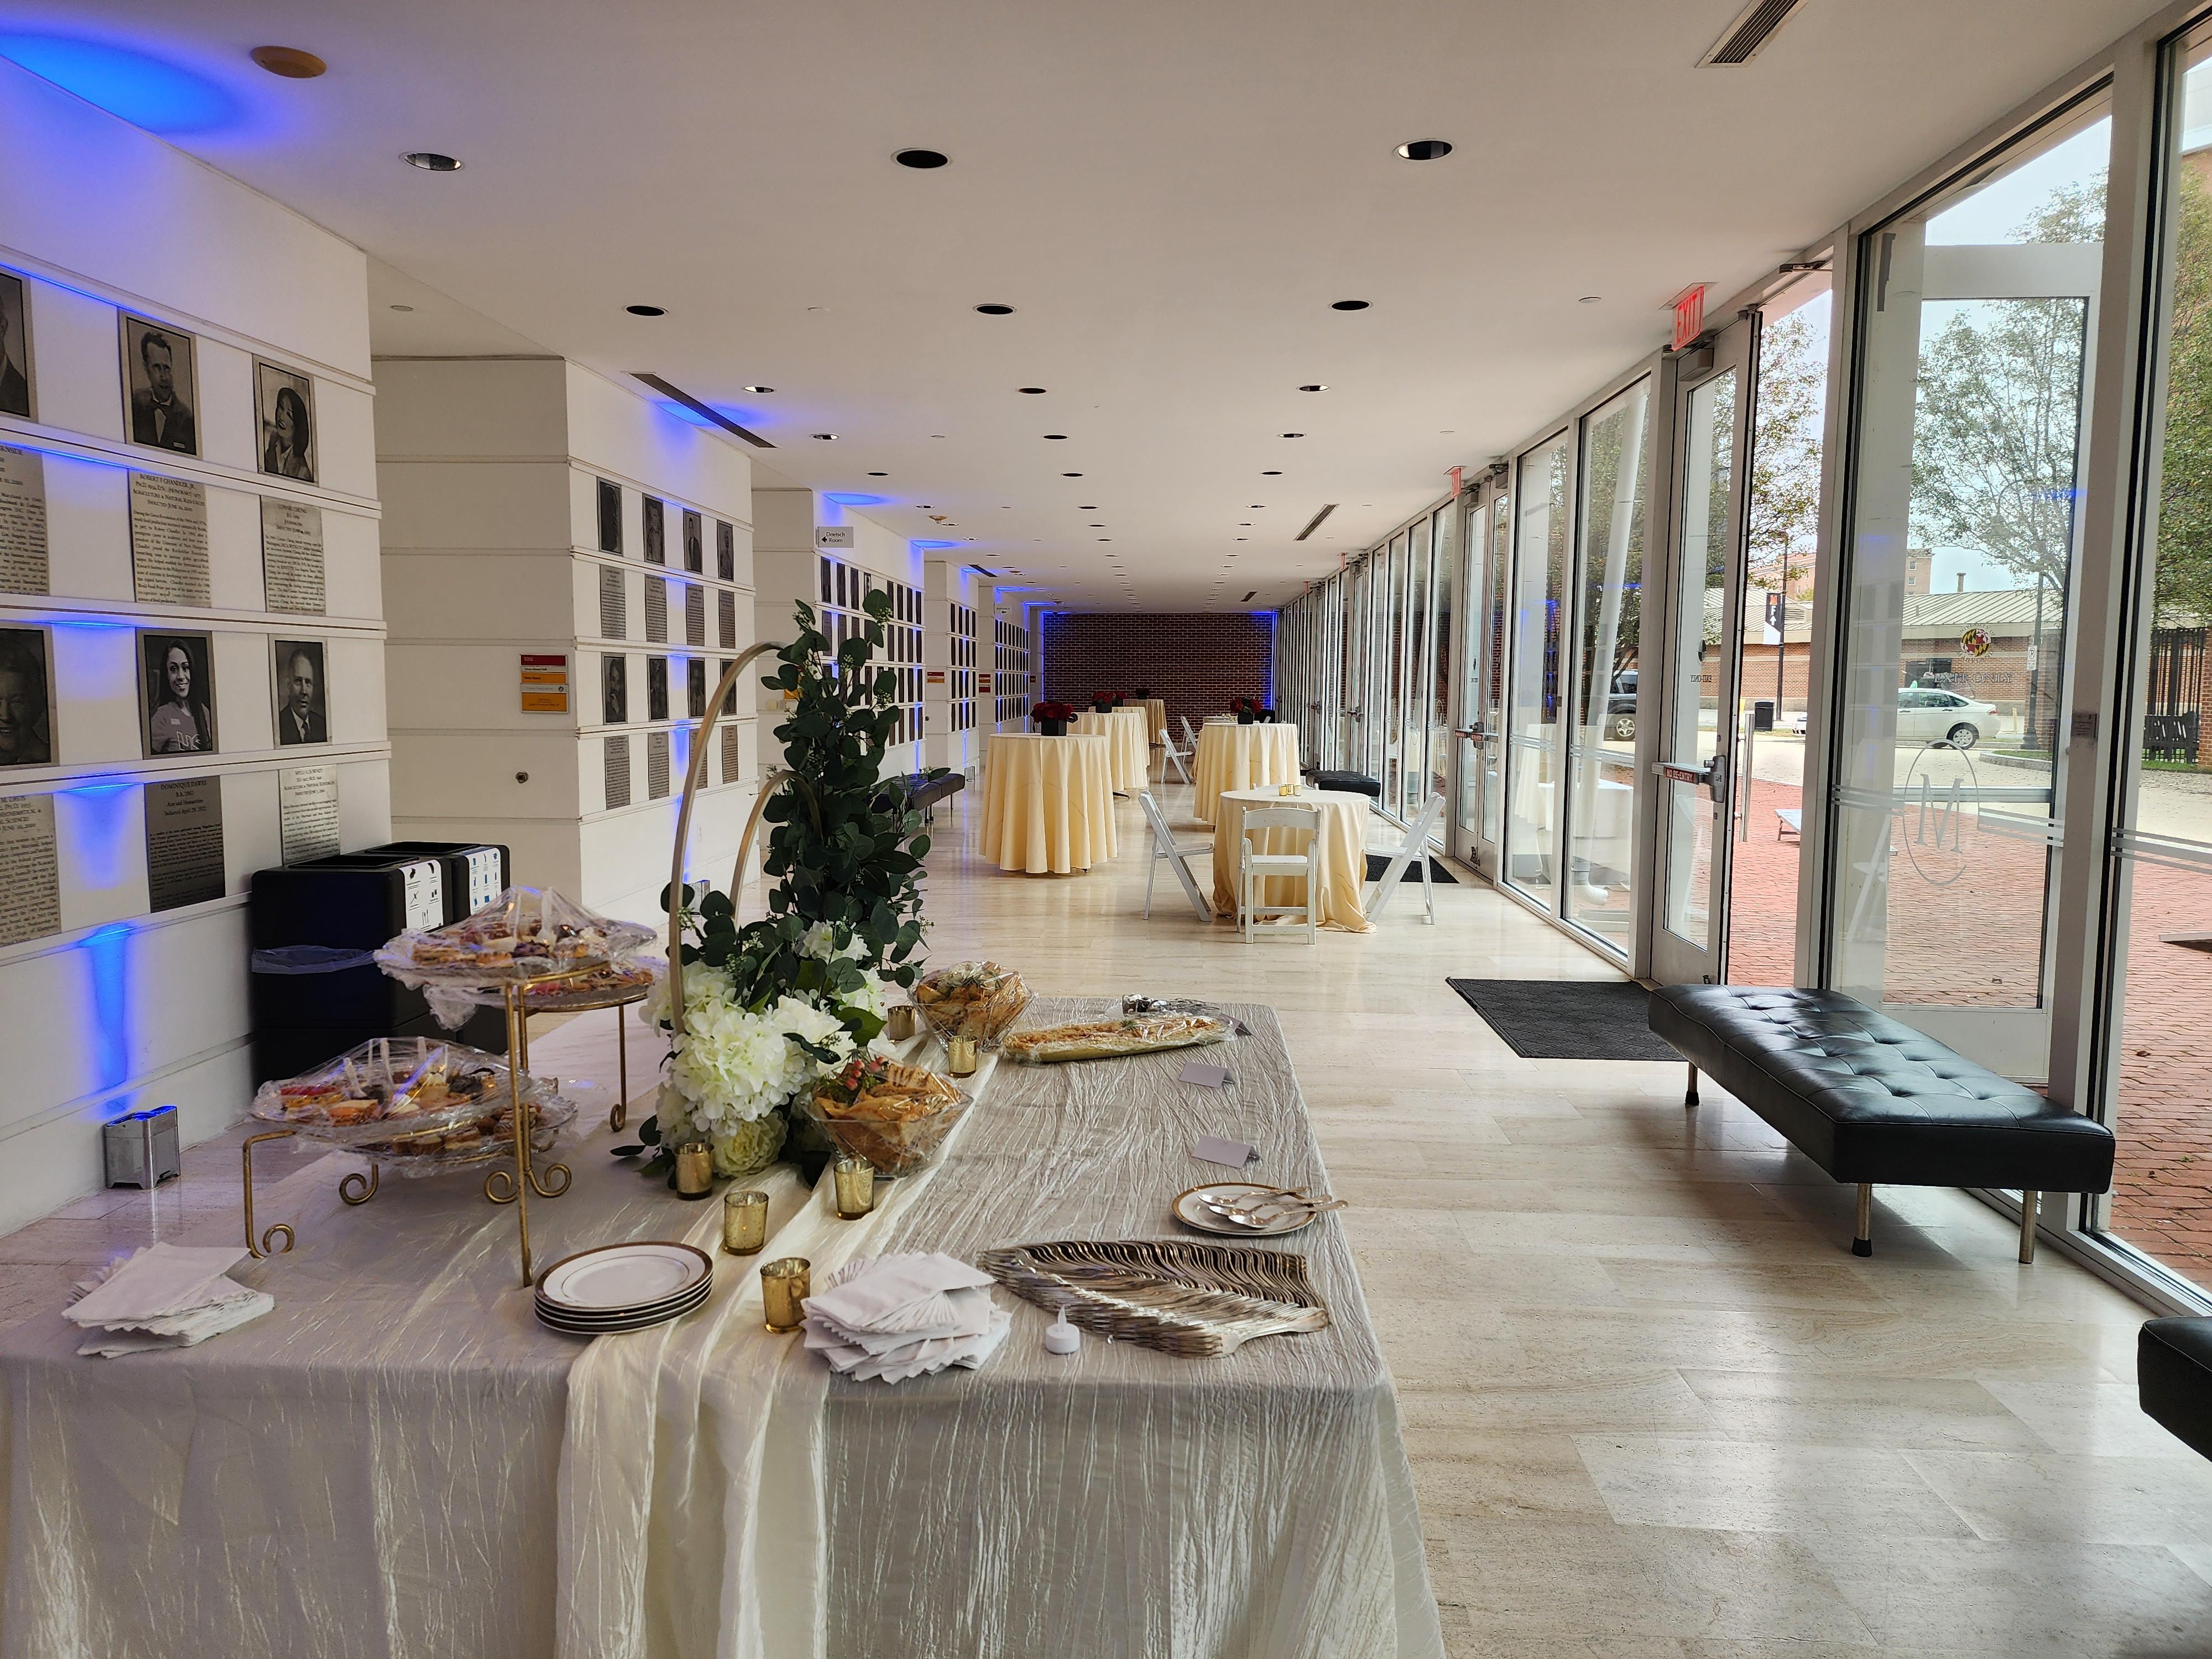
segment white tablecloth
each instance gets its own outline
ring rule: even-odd
[[[1317,925],[1347,932],[1373,931],[1364,915],[1363,891],[1366,872],[1364,837],[1370,816],[1369,798],[1355,793],[1304,788],[1294,797],[1284,797],[1273,788],[1222,792],[1217,798],[1212,865],[1216,913],[1230,920],[1237,920],[1243,811],[1251,807],[1305,807],[1319,812],[1319,863],[1315,882]],[[1259,902],[1267,905],[1304,903],[1304,883],[1292,877],[1262,878]],[[1260,851],[1296,854],[1302,838],[1291,830],[1259,831]]]
[[[1210,722],[1199,732],[1193,775],[1194,787],[1194,817],[1204,823],[1213,822],[1215,798],[1224,791],[1297,781],[1300,776],[1298,760],[1298,727],[1288,723],[1242,725],[1232,722],[1219,724]]]

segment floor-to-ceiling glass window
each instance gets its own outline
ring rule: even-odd
[[[2155,489],[2145,492],[2146,515],[2136,550],[2145,614],[2134,618],[2133,714],[2119,811],[2115,970],[2120,994],[2111,1037],[2104,1045],[2118,1148],[2113,1192],[2093,1216],[2099,1227],[2212,1291],[2212,1054],[2200,1041],[2198,1015],[2212,1000],[2212,725],[2208,725],[2207,629],[2212,629],[2212,27],[2203,27],[2171,49],[2168,141],[2161,162],[2164,231],[2154,290],[2165,347],[2158,368],[2165,428]]]
[[[1509,884],[1550,905],[1556,859],[1561,768],[1560,650],[1570,528],[1568,486],[1572,455],[1571,428],[1520,458],[1514,495],[1517,507],[1513,577],[1511,678],[1507,791],[1511,799],[1505,828],[1504,874]]]
[[[1427,677],[1431,571],[1430,522],[1424,518],[1407,530],[1408,556],[1404,632],[1404,673],[1401,694],[1394,713],[1400,757],[1395,794],[1385,794],[1386,805],[1404,817],[1418,810],[1426,778],[1426,736],[1430,704]]]
[[[1483,797],[1480,839],[1495,847],[1500,842],[1506,797],[1504,781],[1506,717],[1506,651],[1511,619],[1510,560],[1512,526],[1510,492],[1501,479],[1486,509],[1487,560],[1481,625],[1485,650],[1481,675]]]
[[[1568,821],[1571,836],[1565,910],[1566,916],[1624,949],[1632,924],[1632,835],[1636,795],[1635,722],[1650,410],[1650,382],[1645,378],[1583,419],[1581,427],[1579,538],[1575,562],[1579,617]]]
[[[1431,797],[1448,795],[1455,748],[1450,730],[1455,576],[1458,563],[1453,529],[1460,511],[1455,501],[1437,510],[1432,518],[1433,595],[1429,633],[1432,661],[1427,681],[1431,688],[1427,716],[1426,748],[1427,783],[1421,805]]]
[[[1866,1002],[1882,1006],[1997,1071],[2031,1081],[2048,1072],[2047,938],[2056,904],[2063,755],[2055,732],[2066,677],[2087,434],[2085,402],[2100,275],[2110,123],[2099,92],[1861,238],[1856,256],[1860,318],[1834,787],[1830,983]]]
[[[1398,797],[1402,746],[1401,710],[1405,676],[1404,660],[1406,591],[1408,561],[1406,538],[1402,532],[1390,539],[1382,552],[1382,609],[1376,638],[1380,677],[1370,712],[1372,774],[1382,781],[1382,802],[1394,805]]]

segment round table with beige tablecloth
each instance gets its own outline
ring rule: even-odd
[[[1200,729],[1193,774],[1195,793],[1193,815],[1201,823],[1213,823],[1213,802],[1222,792],[1299,781],[1298,729],[1293,723],[1209,725]]]
[[[1135,793],[1146,788],[1149,779],[1151,757],[1146,712],[1142,706],[1126,705],[1107,712],[1085,711],[1076,715],[1075,732],[1104,737],[1111,746],[1112,787],[1116,793]]]
[[[1112,755],[1109,738],[1094,735],[1043,736],[1011,732],[990,738],[983,774],[984,804],[980,852],[1004,871],[1069,874],[1115,857],[1118,848],[1114,817]]]
[[[1165,743],[1167,732],[1167,715],[1164,698],[1154,698],[1140,699],[1140,706],[1146,711],[1148,726],[1149,742],[1155,745]]]
[[[1278,786],[1258,789],[1223,791],[1218,797],[1212,859],[1216,912],[1231,920],[1237,919],[1243,819],[1246,809],[1258,807],[1310,807],[1320,813],[1316,920],[1319,927],[1362,933],[1372,930],[1364,914],[1362,896],[1366,870],[1364,839],[1370,806],[1369,798],[1355,793],[1303,788],[1295,796],[1283,797]],[[1257,902],[1263,906],[1304,902],[1297,878],[1263,878]],[[1295,830],[1267,829],[1255,836],[1259,852],[1296,854],[1300,839]]]

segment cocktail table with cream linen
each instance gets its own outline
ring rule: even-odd
[[[1146,713],[1141,707],[1126,705],[1103,714],[1093,710],[1078,714],[1074,731],[1105,738],[1111,747],[1113,788],[1115,793],[1132,794],[1144,789],[1148,782],[1151,757]]]
[[[1194,817],[1202,823],[1213,823],[1214,800],[1223,791],[1297,781],[1300,776],[1298,728],[1293,724],[1209,724],[1200,729],[1193,776],[1194,789]]]
[[[1146,711],[1149,743],[1156,745],[1164,744],[1167,732],[1167,716],[1164,699],[1154,697],[1141,700],[1140,706]]]
[[[1296,796],[1281,796],[1278,786],[1261,789],[1223,791],[1217,799],[1213,854],[1214,902],[1218,915],[1235,921],[1243,812],[1250,807],[1309,807],[1320,813],[1316,920],[1320,927],[1360,933],[1373,930],[1363,914],[1363,890],[1366,870],[1364,841],[1370,804],[1366,797],[1354,793],[1302,788]],[[1264,905],[1305,903],[1298,878],[1262,878],[1259,902]],[[1293,830],[1262,830],[1255,836],[1258,850],[1264,853],[1296,853],[1299,838]]]
[[[1118,849],[1114,817],[1111,740],[1105,736],[1070,734],[1060,737],[1006,732],[991,737],[983,774],[984,811],[978,851],[1005,872],[1070,874],[1115,856]]]

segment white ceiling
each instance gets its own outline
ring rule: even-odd
[[[374,340],[380,354],[549,349],[611,373],[654,370],[774,441],[763,461],[802,483],[887,496],[869,515],[1074,602],[1160,610],[1277,603],[1446,490],[1449,466],[1486,462],[1664,341],[1668,300],[1691,281],[1734,292],[2157,8],[2152,0],[1811,0],[1747,68],[1694,69],[1741,0],[1407,0],[1352,7],[1340,0],[737,3],[724,0],[381,0],[344,6],[205,0],[0,0],[0,28],[106,39],[193,70],[234,94],[233,118],[172,141],[348,237],[376,256]],[[272,78],[245,57],[261,43],[306,47],[331,65],[310,82]],[[462,173],[434,176],[397,159],[425,148],[462,157]],[[1407,163],[1394,147],[1431,137],[1457,146],[1444,161]],[[951,167],[920,173],[890,160],[908,145],[946,151]],[[1328,501],[1343,504],[1310,542],[1291,538]]]

